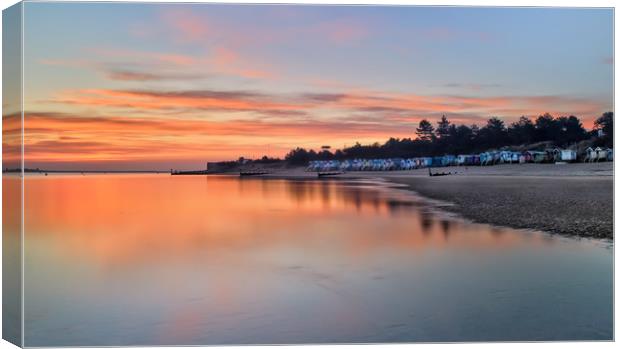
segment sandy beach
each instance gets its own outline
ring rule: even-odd
[[[517,228],[534,229],[554,233],[577,236],[613,239],[613,162],[604,163],[546,164],[500,165],[485,167],[460,167],[434,168],[432,172],[457,172],[453,175],[438,177],[428,177],[428,169],[405,171],[375,172],[349,172],[333,178],[378,178],[405,185],[409,189],[429,198],[449,203],[443,208],[473,221]],[[307,179],[316,178],[316,174],[305,172],[303,168],[276,170],[264,177],[274,178]]]

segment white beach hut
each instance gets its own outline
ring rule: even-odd
[[[606,161],[607,159],[607,149],[602,149],[604,148],[597,147],[595,150],[597,157],[596,161]]]

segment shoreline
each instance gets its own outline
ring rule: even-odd
[[[606,163],[582,163],[559,165],[548,164],[516,165],[501,165],[486,167],[458,167],[438,168],[433,170],[458,173],[454,175],[439,177],[430,177],[426,169],[403,171],[377,172],[350,172],[337,176],[321,179],[317,178],[316,173],[309,173],[300,168],[284,170],[256,178],[264,179],[315,180],[378,179],[398,185],[398,189],[413,191],[422,197],[449,204],[442,205],[441,209],[461,216],[473,222],[520,229],[530,229],[567,236],[613,240],[613,162]]]
[[[450,204],[443,205],[441,209],[458,214],[474,222],[521,229],[531,229],[561,235],[613,240],[613,180],[609,178],[587,177],[534,177],[526,178],[496,177],[472,176],[439,183],[412,177],[393,177],[385,179],[391,182],[406,185],[401,189],[410,190],[424,197]],[[609,190],[609,197],[604,193]]]
[[[304,167],[270,168],[271,173],[257,176],[239,177],[243,180],[323,180],[327,181],[350,180],[379,180],[396,185],[395,189],[412,191],[423,198],[446,203],[439,208],[447,212],[454,213],[473,222],[520,229],[527,229],[568,236],[613,240],[613,189],[614,181],[613,162],[597,163],[576,163],[560,165],[548,164],[508,164],[484,167],[457,167],[433,168],[434,172],[453,172],[450,176],[430,177],[427,169],[396,171],[349,172],[319,179],[316,172],[306,172]],[[239,176],[234,172],[205,175],[208,176]]]

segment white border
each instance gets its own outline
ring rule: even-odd
[[[292,1],[270,0],[219,0],[221,1],[210,1],[214,3],[271,4],[331,4],[354,5],[383,5],[454,6],[509,7],[550,7],[554,6],[567,7],[600,7],[615,8],[615,1],[611,0],[536,0],[506,0],[502,1],[494,0],[452,0],[448,1],[416,0],[403,1],[369,0],[296,0]],[[599,348],[611,347],[615,344],[611,342],[602,343],[582,342],[528,343],[523,342],[519,343],[476,343],[454,344],[381,344],[373,345],[374,348],[384,349],[391,348],[444,348],[457,346],[463,348],[474,348],[481,346],[488,348],[504,347],[509,348],[519,348],[524,347],[537,348],[541,347],[550,348],[580,348],[584,346]],[[286,346],[291,347],[310,349],[343,349],[362,348],[368,345],[318,345]],[[614,287],[614,331],[616,335],[620,327],[616,317],[618,313],[615,301],[619,293],[618,288]],[[21,98],[22,110],[22,165],[23,163],[23,132],[24,122],[23,118],[24,84],[24,66],[22,63],[22,94]],[[204,1],[153,0],[148,1],[137,0],[132,2],[187,3],[204,3]],[[614,178],[614,229],[615,227],[615,218],[619,216],[620,208],[616,207],[615,202],[619,197]],[[254,348],[258,349],[275,348],[272,346],[223,346],[210,348]],[[614,16],[614,57],[618,56],[616,41],[618,36],[615,15]],[[23,289],[24,248],[23,239],[23,213],[22,215],[22,293]],[[13,0],[1,0],[3,10],[18,2]],[[14,345],[0,339],[0,349],[9,348],[14,348]],[[614,280],[616,280],[618,271],[617,262],[614,257]],[[89,1],[116,3],[129,2],[120,0],[109,0],[107,1]],[[614,175],[620,166],[619,161],[614,161]],[[617,80],[617,72],[614,64],[614,92]],[[23,17],[24,7],[22,7],[22,43],[23,39],[24,18]],[[63,0],[57,2],[85,2],[82,0]],[[24,181],[22,181],[22,214],[23,210]],[[614,107],[620,98],[614,93]],[[616,123],[615,130],[616,135],[620,127]],[[22,317],[22,344],[23,340],[23,315]],[[188,348],[175,346],[165,348]],[[23,313],[23,292],[22,294],[22,315]],[[142,347],[157,349],[163,347]],[[25,2],[37,2],[32,0],[25,0]],[[0,217],[2,205],[0,200]],[[24,48],[22,44],[22,58]],[[2,186],[0,181],[0,191]]]

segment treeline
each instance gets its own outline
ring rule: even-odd
[[[434,125],[426,119],[421,120],[415,131],[416,138],[391,138],[383,144],[376,143],[369,145],[363,145],[359,144],[332,152],[326,149],[317,152],[300,148],[293,149],[286,155],[285,159],[288,163],[301,165],[313,160],[324,160],[354,158],[382,158],[435,156],[447,154],[462,154],[475,153],[508,146],[525,145],[540,142],[551,142],[560,147],[566,147],[584,140],[593,139],[595,146],[613,147],[613,112],[605,112],[595,122],[595,128],[589,132],[584,128],[579,118],[571,116],[554,117],[548,113],[541,115],[533,121],[526,117],[522,117],[517,121],[507,126],[500,118],[491,117],[483,127],[452,124],[445,115]]]

